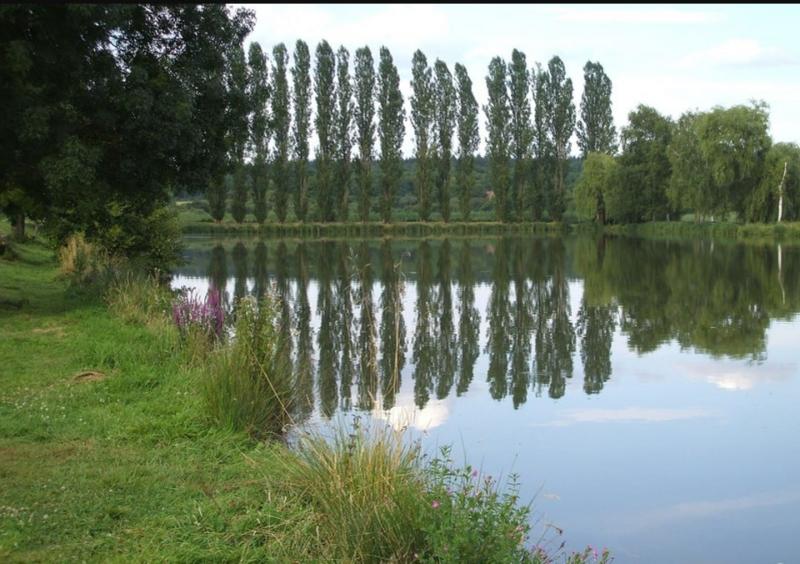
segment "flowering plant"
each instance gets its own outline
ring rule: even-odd
[[[182,292],[179,298],[173,303],[172,312],[174,321],[182,336],[186,336],[191,329],[198,329],[209,337],[218,339],[222,337],[223,333],[225,315],[221,297],[221,293],[219,289],[212,287],[207,293],[205,299],[201,300],[200,296],[195,293],[194,289]]]

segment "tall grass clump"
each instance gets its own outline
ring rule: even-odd
[[[128,322],[166,329],[169,325],[169,313],[172,305],[173,295],[171,291],[157,275],[129,271],[112,278],[108,283],[105,293],[105,299],[111,311]]]
[[[298,494],[301,504],[309,506],[315,515],[318,547],[321,557],[335,561],[371,562],[382,561],[412,561],[424,548],[424,535],[420,525],[420,512],[424,507],[425,488],[418,447],[406,445],[397,433],[389,429],[365,430],[357,426],[351,434],[339,427],[330,438],[317,434],[303,436],[296,447],[296,456],[287,462],[283,472],[287,490]]]
[[[235,334],[228,345],[217,349],[211,353],[206,364],[202,390],[211,417],[218,425],[235,430],[243,430],[257,437],[280,435],[291,420],[291,414],[294,404],[295,389],[294,378],[290,368],[283,363],[279,354],[279,340],[276,308],[274,298],[267,296],[258,301],[250,295],[239,300],[235,312]]]
[[[74,286],[83,286],[90,285],[100,282],[108,272],[110,261],[108,253],[99,246],[87,241],[82,233],[78,232],[69,236],[65,243],[58,251],[58,256],[60,267],[60,275],[65,278]]]

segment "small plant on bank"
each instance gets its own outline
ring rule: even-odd
[[[95,244],[88,242],[81,232],[71,235],[59,250],[58,254],[61,276],[67,279],[72,285],[77,286],[92,284],[99,281],[107,272],[109,265],[109,256],[105,251]]]
[[[450,447],[441,449],[441,456],[432,459],[427,466],[428,488],[428,509],[423,525],[429,551],[420,558],[427,562],[537,562],[540,558],[526,546],[530,529],[529,519],[530,505],[519,505],[517,476],[511,475],[506,491],[501,491],[496,481],[489,476],[482,476],[469,466],[458,468],[454,466],[450,457]]]
[[[257,437],[280,435],[291,420],[291,414],[294,404],[294,377],[290,368],[284,365],[279,351],[280,341],[278,335],[276,308],[273,297],[267,295],[259,301],[249,296],[238,301],[235,311],[235,333],[229,344],[212,352],[207,362],[203,384],[203,393],[212,419],[221,426],[236,430],[244,430]]]

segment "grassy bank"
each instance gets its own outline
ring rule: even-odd
[[[13,261],[0,258],[0,451],[0,561],[372,561],[376,560],[487,561],[488,555],[508,554],[512,561],[547,562],[555,558],[572,562],[588,561],[589,553],[547,555],[524,543],[524,514],[512,490],[508,495],[444,464],[423,462],[418,451],[382,437],[339,435],[333,442],[310,438],[291,450],[279,441],[255,441],[250,435],[216,425],[203,400],[203,364],[192,363],[169,319],[137,306],[136,290],[129,286],[111,310],[96,294],[70,287],[58,277],[52,251],[41,241],[15,245]]]

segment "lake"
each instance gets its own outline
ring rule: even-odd
[[[609,547],[618,562],[795,562],[800,560],[800,316],[800,247],[695,241],[676,242],[570,235],[540,237],[349,240],[186,238],[185,264],[176,270],[172,287],[193,287],[203,295],[210,285],[225,289],[225,302],[271,288],[284,298],[280,322],[301,387],[297,419],[311,423],[349,418],[354,414],[412,427],[428,450],[451,443],[456,460],[470,463],[497,477],[518,473],[523,499],[534,499],[535,533],[546,532],[570,549]]]

